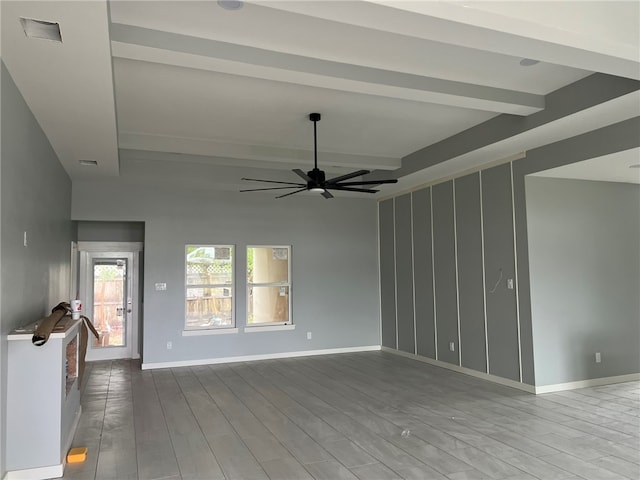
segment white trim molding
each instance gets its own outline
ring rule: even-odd
[[[636,373],[624,375],[599,378],[566,383],[541,386],[535,386],[478,371],[426,357],[400,351],[382,346],[381,351],[409,358],[439,367],[485,380],[490,382],[517,389],[537,395],[541,394],[599,386],[640,380],[640,373]]]
[[[464,367],[434,359],[399,351],[385,347],[381,347],[382,351],[402,356],[426,363],[434,366],[443,368],[498,384],[531,393],[536,393],[534,386],[526,384],[516,381],[481,372]]]
[[[77,246],[79,251],[96,252],[114,251],[115,252],[139,252],[144,250],[144,242],[114,242],[92,241],[78,241]]]
[[[243,331],[245,333],[257,333],[275,331],[295,330],[295,324],[285,324],[281,325],[269,325],[261,326],[257,325],[251,326],[246,326]]]
[[[640,373],[633,373],[624,375],[605,377],[565,383],[540,386],[535,386],[535,393],[540,394],[579,389],[584,388],[620,383],[635,381],[640,381]]]
[[[20,470],[8,471],[4,477],[4,480],[38,480],[63,477],[63,475],[65,464],[60,464],[48,466],[32,468]]]
[[[206,336],[210,335],[233,334],[237,334],[240,330],[237,328],[218,328],[216,329],[206,329],[182,330],[182,336]]]
[[[325,355],[345,353],[352,353],[370,351],[377,351],[381,350],[381,345],[368,345],[370,346],[348,347],[318,350],[298,351],[267,354],[225,357],[202,359],[198,359],[170,362],[160,362],[144,363],[140,366],[142,370],[149,370],[154,369],[206,365],[265,360],[289,358],[320,355]]]

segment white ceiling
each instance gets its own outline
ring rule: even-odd
[[[313,138],[309,112],[320,112],[324,116],[318,125],[319,167],[333,173],[362,168],[393,171],[401,166],[403,157],[504,113],[522,118],[545,109],[545,95],[596,72],[640,80],[640,1],[530,2],[272,1],[246,2],[240,11],[225,10],[215,1],[1,1],[2,58],[72,179],[127,175],[129,162],[138,171],[168,162],[187,172],[195,163],[221,169],[220,180],[210,179],[210,186],[238,190],[241,177],[260,174],[266,178],[291,180],[290,168],[311,169]],[[512,155],[603,122],[612,123],[628,118],[634,97],[629,97],[626,108],[611,108],[607,115],[573,117],[564,128],[541,128],[505,142],[497,143],[408,176],[396,186],[382,187],[386,193]],[[26,38],[18,18],[23,17],[60,22],[63,44]],[[536,65],[523,68],[518,62],[525,57],[542,61]],[[79,160],[98,160],[98,167],[80,166]]]
[[[601,181],[640,184],[640,149],[635,148],[595,158],[535,173],[531,176],[571,179]]]

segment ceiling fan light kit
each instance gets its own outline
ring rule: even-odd
[[[369,181],[346,181],[370,173],[370,170],[360,170],[326,180],[326,176],[324,171],[318,169],[317,158],[317,123],[321,118],[321,113],[310,113],[309,120],[313,122],[314,132],[314,168],[306,173],[299,169],[291,170],[306,182],[304,183],[289,182],[246,178],[241,180],[285,185],[287,186],[270,187],[240,190],[240,192],[293,189],[295,190],[276,197],[277,198],[282,198],[305,191],[321,193],[324,198],[328,199],[334,197],[328,190],[348,191],[362,193],[377,193],[378,190],[367,188],[362,188],[362,186],[397,183],[397,179],[389,179]]]

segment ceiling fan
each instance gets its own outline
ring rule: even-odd
[[[240,192],[245,192],[275,190],[295,189],[295,190],[276,197],[281,198],[305,191],[317,192],[327,199],[335,197],[328,190],[347,191],[365,193],[377,193],[378,190],[367,188],[358,188],[364,186],[397,183],[397,179],[376,180],[368,181],[346,181],[369,173],[369,170],[359,170],[351,173],[336,177],[327,180],[324,171],[318,169],[317,164],[317,123],[321,118],[320,113],[310,113],[309,120],[313,122],[314,128],[314,168],[306,173],[299,169],[291,170],[304,180],[305,183],[288,182],[256,179],[250,178],[242,178],[242,180],[287,185],[275,187],[248,189],[240,190]]]

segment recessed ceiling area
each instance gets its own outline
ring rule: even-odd
[[[186,180],[203,166],[221,174],[212,176],[207,188],[239,190],[242,177],[258,174],[265,178],[280,178],[283,170],[311,168],[313,159],[313,137],[307,120],[310,111],[323,114],[318,126],[318,163],[329,172],[337,173],[361,169],[385,172],[401,180],[396,186],[383,186],[382,193],[390,193],[513,156],[540,145],[629,118],[638,108],[634,95],[598,99],[594,104],[569,108],[553,104],[553,93],[596,75],[606,82],[623,76],[631,82],[640,79],[638,2],[499,2],[275,1],[245,2],[239,10],[225,9],[217,1],[95,1],[67,2],[2,2],[2,59],[72,179],[124,176],[172,163],[166,172],[182,169]],[[459,135],[504,117],[518,127],[502,136],[478,134],[479,141],[463,151],[446,147]],[[60,24],[62,44],[26,37],[19,18],[31,18]],[[414,161],[416,152],[425,151],[423,165]],[[528,66],[521,66],[523,58],[538,62]]]
[[[599,181],[615,182],[640,184],[640,149],[635,148],[595,158],[531,174],[532,176]]]

